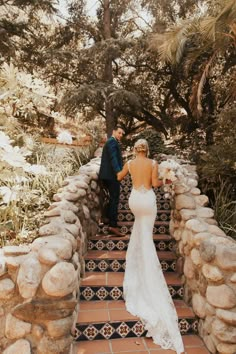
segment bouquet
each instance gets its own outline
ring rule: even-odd
[[[163,183],[163,188],[166,193],[165,192],[165,197],[167,198],[174,195],[174,185],[177,180],[181,178],[182,180],[185,179],[185,170],[177,161],[170,159],[165,160],[167,161],[162,161],[159,165],[158,172],[159,170],[159,179],[162,179]]]

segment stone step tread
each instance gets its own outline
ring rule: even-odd
[[[104,251],[94,250],[90,250],[84,258],[86,259],[84,260],[90,260],[117,259],[125,259],[126,255],[126,251],[121,251],[117,250],[113,251],[102,250]],[[170,251],[157,251],[157,256],[158,254],[159,259],[172,260],[176,259],[177,258],[175,253]]]
[[[80,305],[80,310],[78,315],[77,322],[80,325],[113,321],[120,321],[122,322],[135,320],[139,320],[139,318],[131,314],[126,310],[124,301],[105,301],[103,305],[103,301],[92,301],[83,303],[81,300]],[[176,302],[176,310],[179,318],[195,318],[195,315],[191,308],[190,308],[182,301],[180,300]]]
[[[133,353],[142,354],[174,354],[174,352],[172,351],[161,349],[160,346],[154,344],[151,338],[140,337],[142,338],[124,338],[108,340],[104,340],[82,341],[78,343],[74,343],[73,348],[72,354],[135,354]],[[205,348],[203,343],[201,339],[196,335],[183,335],[182,337],[184,345],[185,354],[209,354],[209,351]]]
[[[85,275],[81,281],[80,287],[81,286],[122,286],[123,284],[124,276],[124,272],[117,272],[119,273],[111,272],[86,272]],[[176,285],[182,285],[183,283],[181,278],[177,273],[171,272],[169,273],[164,273],[164,276],[167,284]]]

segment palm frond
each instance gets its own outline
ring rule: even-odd
[[[215,54],[213,54],[206,64],[202,73],[200,79],[197,80],[192,91],[192,94],[190,104],[194,116],[200,117],[202,114],[203,109],[202,104],[202,94],[204,86],[205,83],[208,76],[209,76],[209,72],[215,57]]]
[[[227,1],[226,4],[222,10],[219,14],[216,19],[218,23],[225,23],[230,24],[234,22],[235,22],[236,18],[236,1],[234,0],[230,0],[232,1]]]
[[[215,17],[210,16],[200,19],[199,24],[199,31],[204,40],[212,42],[212,43],[219,42],[221,46],[226,37],[233,37],[229,36],[228,32],[234,32],[234,28],[236,19],[236,1],[233,0],[226,3],[223,8],[221,12]],[[233,38],[234,40],[234,35]]]
[[[197,96],[197,112],[200,117],[202,114],[202,105],[201,101],[203,89],[204,85],[209,74],[209,71],[211,66],[214,59],[214,54],[210,59],[206,65],[201,77],[201,78],[198,85]]]
[[[217,19],[214,17],[203,17],[199,22],[199,31],[205,40],[214,42],[216,38],[216,27]]]
[[[160,59],[162,62],[174,64],[178,64],[183,56],[185,45],[188,39],[190,22],[188,21],[184,21],[180,25],[173,27],[168,31],[162,34],[156,33],[151,36],[149,45],[149,49],[159,52]]]

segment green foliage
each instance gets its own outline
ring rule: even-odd
[[[226,181],[233,185],[234,183],[236,184],[236,109],[232,109],[224,112],[220,115],[216,122],[216,126],[214,136],[214,144],[206,148],[206,150],[201,154],[200,154],[198,163],[199,165],[199,171],[202,177],[207,180],[208,186],[212,185],[212,187],[217,186],[219,179]]]
[[[205,151],[200,154],[198,161],[198,172],[200,176],[200,188],[210,197],[210,202],[216,213],[216,217],[219,223],[228,235],[235,237],[236,227],[236,163],[236,109],[231,109],[222,113],[217,120],[214,138],[215,138],[214,144],[209,147]]]
[[[227,235],[232,237],[232,238],[236,239],[236,193],[235,184],[229,184],[229,180],[222,180],[219,176],[217,185],[213,188],[211,182],[208,186],[206,183],[203,187],[205,188],[206,192],[210,198],[210,206],[214,209],[215,213],[215,217],[218,222],[220,227],[224,230]]]
[[[156,155],[161,154],[170,154],[172,153],[171,149],[165,146],[164,142],[160,133],[155,130],[151,128],[149,128],[142,131],[138,134],[133,136],[129,141],[129,147],[132,148],[135,142],[139,139],[145,139],[148,141],[149,147],[149,153],[150,153],[149,157],[152,158],[156,157]]]
[[[4,197],[0,195],[0,247],[6,244],[30,243],[34,238],[38,236],[38,227],[42,224],[44,217],[44,213],[51,203],[54,195],[62,185],[64,179],[68,176],[76,174],[80,166],[88,162],[92,157],[97,146],[98,134],[95,137],[95,130],[91,126],[89,130],[91,134],[94,133],[94,137],[91,144],[86,147],[76,148],[58,145],[51,145],[43,144],[38,140],[38,136],[30,136],[21,131],[19,126],[17,130],[7,125],[5,130],[9,133],[11,139],[14,138],[14,144],[18,143],[23,148],[31,149],[31,155],[27,158],[27,162],[46,167],[47,174],[37,174],[25,173],[22,169],[8,166],[6,166],[1,170],[0,187],[6,187],[11,194],[11,199],[8,201],[4,201]],[[0,160],[0,169],[2,165]]]

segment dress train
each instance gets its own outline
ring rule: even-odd
[[[129,200],[129,206],[135,217],[135,219],[126,256],[126,268],[123,286],[126,305],[126,309],[133,315],[139,317],[142,321],[147,331],[147,336],[152,337],[155,344],[159,345],[164,349],[170,349],[174,350],[179,354],[184,352],[183,344],[178,325],[178,317],[162,271],[153,240],[153,228],[157,211],[156,206],[156,196],[152,189],[148,190],[142,187],[137,190],[133,188]]]

